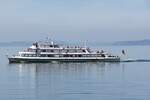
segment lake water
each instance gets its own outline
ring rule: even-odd
[[[9,64],[7,59],[5,55],[9,53],[10,54],[16,53],[16,52],[25,47],[0,47],[0,100],[150,100],[150,62],[131,62],[109,63],[98,62],[80,63],[33,63],[13,64]],[[115,54],[121,54],[121,49],[125,49],[127,53],[125,59],[145,59],[150,60],[150,46],[104,46],[102,47],[98,47],[112,52]]]

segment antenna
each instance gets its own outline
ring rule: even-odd
[[[87,41],[84,42],[84,47],[87,48]]]
[[[46,35],[46,42],[51,42],[52,40],[50,37],[50,33],[46,33],[47,37]]]

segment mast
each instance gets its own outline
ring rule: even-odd
[[[38,56],[39,52],[39,47],[38,42],[35,43],[36,51],[36,56]]]

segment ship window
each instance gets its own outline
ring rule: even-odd
[[[36,55],[31,55],[34,57],[36,57]]]
[[[64,57],[68,57],[70,56],[66,54],[65,56],[64,54]]]
[[[66,53],[70,52],[69,51],[68,49]]]
[[[80,57],[82,57],[82,55],[77,55]]]
[[[54,52],[54,50],[51,50],[51,52]]]
[[[54,45],[54,48],[58,48],[59,46],[58,45]]]
[[[45,51],[50,52],[50,50],[48,49]]]
[[[82,50],[82,52],[87,52],[84,50]]]
[[[100,55],[103,57],[105,57],[105,55],[103,54]]]
[[[70,57],[73,57],[73,55],[70,55]]]
[[[86,55],[81,55],[84,57],[86,57]]]
[[[24,54],[24,57],[28,57],[28,54]]]
[[[78,57],[78,55],[75,55],[75,57]]]
[[[42,49],[42,52],[46,52],[45,48],[43,51]]]
[[[54,57],[54,55],[48,55],[48,57]]]
[[[46,55],[39,55],[42,57],[46,57]]]
[[[29,54],[28,57],[33,57],[33,55],[31,54]]]
[[[27,55],[26,53],[26,57],[29,57],[28,53]]]
[[[50,47],[53,47],[53,45],[50,45]]]

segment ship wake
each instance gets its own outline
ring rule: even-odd
[[[120,61],[122,62],[150,62],[150,59],[124,59],[122,60]]]

